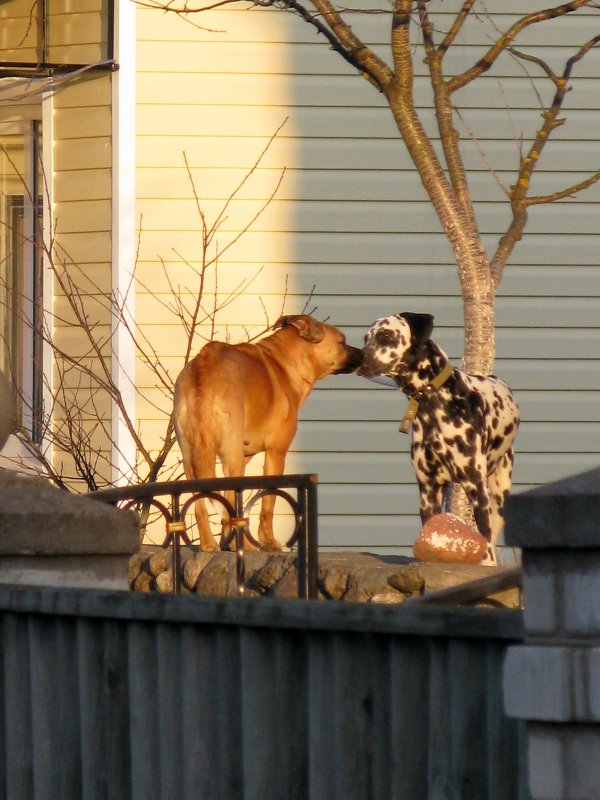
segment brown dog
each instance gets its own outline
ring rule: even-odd
[[[282,316],[273,327],[274,333],[255,344],[243,343],[234,345],[211,341],[184,367],[175,384],[174,417],[177,439],[182,452],[185,472],[189,479],[215,477],[215,461],[219,456],[225,477],[243,476],[246,464],[253,455],[264,451],[264,475],[283,474],[286,455],[296,432],[298,411],[316,381],[331,374],[350,373],[357,369],[363,358],[363,351],[347,345],[343,333],[331,325],[319,322],[307,315]],[[273,535],[272,522],[275,497],[267,494],[262,502],[258,535],[260,545],[263,550],[277,550],[281,547]],[[218,550],[210,529],[207,512],[203,500],[195,504],[202,550]],[[224,520],[223,534],[229,527]]]

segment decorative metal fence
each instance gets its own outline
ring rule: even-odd
[[[298,597],[306,599],[316,599],[317,593],[318,549],[317,494],[317,476],[310,474],[274,476],[223,478],[158,482],[99,491],[89,494],[92,498],[124,508],[153,509],[161,515],[166,524],[166,535],[161,547],[173,547],[173,585],[175,594],[180,591],[181,566],[181,546],[200,550],[189,537],[185,519],[197,500],[210,500],[221,505],[229,518],[230,531],[220,543],[223,550],[235,545],[236,557],[236,573],[238,592],[243,597],[245,584],[244,541],[258,545],[249,532],[248,519],[252,508],[266,495],[271,494],[286,501],[294,516],[294,531],[285,546],[298,548]],[[232,490],[234,497],[233,504],[221,493]],[[249,499],[244,499],[244,492],[255,492]],[[295,498],[289,490],[295,491]]]

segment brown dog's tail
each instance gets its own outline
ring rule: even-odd
[[[176,385],[174,411],[173,418],[176,436],[182,454],[184,471],[188,479],[210,479],[216,477],[216,454],[214,444],[206,434],[201,425],[197,424],[196,414],[190,412],[187,401],[187,393],[182,388],[178,381]],[[215,500],[208,497],[207,501],[213,513],[222,513],[222,506]]]
[[[198,415],[194,410],[194,403],[195,395],[193,383],[189,379],[189,366],[179,375],[175,386],[173,420],[177,441],[181,450],[186,477],[190,479],[201,478],[212,478],[216,477],[215,465],[216,461],[216,454],[214,444],[201,424]]]

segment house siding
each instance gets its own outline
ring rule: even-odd
[[[286,285],[285,313],[302,311],[307,299],[316,316],[341,327],[356,346],[375,317],[403,310],[427,311],[436,315],[435,339],[459,366],[462,350],[462,302],[452,253],[381,97],[318,38],[314,31],[291,15],[264,9],[219,11],[201,18],[202,29],[174,16],[138,10],[138,212],[142,219],[138,271],[143,284],[137,296],[138,319],[150,340],[157,343],[173,378],[183,363],[184,332],[166,309],[170,290],[163,263],[174,285],[186,286],[184,261],[198,259],[198,218],[183,155],[184,151],[203,206],[211,218],[283,121],[288,120],[224,222],[220,239],[236,233],[270,194],[284,165],[287,172],[275,199],[239,243],[220,259],[218,287],[221,297],[258,272],[241,297],[220,313],[215,334],[236,341],[260,330],[280,312]],[[598,273],[600,190],[599,185],[564,202],[532,208],[526,233],[509,262],[496,301],[497,345],[496,372],[514,388],[524,418],[516,445],[515,492],[597,465],[600,446],[599,373],[600,346]],[[417,490],[408,455],[409,440],[396,432],[405,405],[402,396],[352,376],[334,376],[320,383],[306,403],[286,470],[319,473],[320,539],[323,548],[366,548],[384,553],[409,548],[419,530]],[[508,207],[500,185],[513,182],[521,130],[527,143],[540,123],[535,87],[547,102],[553,93],[547,79],[529,78],[515,59],[504,59],[486,76],[455,95],[467,125],[460,133],[483,240],[491,253],[508,221]],[[593,173],[600,134],[597,92],[600,52],[593,51],[577,64],[564,111],[568,123],[555,131],[535,175],[535,194],[552,193]],[[589,36],[590,15],[582,14],[525,32],[518,43],[558,69]],[[156,405],[167,413],[171,400],[141,364],[137,380],[144,396],[138,405],[142,430],[157,436],[162,426]],[[447,61],[461,71],[483,54],[487,28],[477,19]],[[383,14],[353,16],[356,30],[385,57],[390,24]],[[505,29],[521,14],[539,3],[496,2],[498,28]],[[431,131],[429,96],[422,63],[416,59],[416,100]],[[496,171],[491,177],[482,149]],[[441,30],[449,18],[439,15]]]
[[[54,180],[53,187],[54,260],[68,271],[71,280],[82,293],[82,306],[97,341],[104,341],[103,349],[109,365],[111,317],[107,302],[111,289],[111,257],[112,235],[111,206],[112,149],[111,116],[111,75],[102,73],[59,84],[54,92],[53,105]],[[81,384],[82,374],[72,369],[62,379],[54,369],[54,384],[62,380],[76,404],[82,403],[83,426],[91,436],[91,453],[96,462],[100,483],[111,480],[111,404],[109,394],[94,384],[92,392]],[[84,357],[84,364],[101,375],[99,360],[91,352],[90,343],[82,330],[76,326],[74,314],[60,286],[55,282],[53,317],[55,345],[73,357]],[[67,15],[74,18],[64,22],[64,29],[72,30],[81,23],[76,32],[85,39],[100,30],[100,10],[94,13]],[[73,454],[54,447],[54,467],[67,476],[75,476]],[[92,40],[74,54],[68,47],[64,52],[64,58],[98,60],[100,46]],[[55,419],[59,425],[64,415],[56,408]],[[75,488],[84,489],[74,480]],[[55,52],[57,59],[63,50]]]
[[[81,310],[86,315],[97,342],[103,341],[103,354],[110,365],[110,340],[111,318],[107,300],[111,293],[112,197],[112,77],[109,73],[89,72],[81,76],[56,79],[54,84],[52,123],[53,163],[53,208],[54,261],[67,272],[72,283],[81,294]],[[48,61],[65,64],[92,65],[106,58],[108,29],[106,0],[53,0],[48,6]],[[111,480],[111,399],[95,380],[82,386],[82,372],[70,369],[61,377],[55,367],[53,379],[55,393],[59,381],[63,382],[74,405],[80,408],[86,435],[90,436],[88,459],[95,461],[99,484]],[[59,284],[55,281],[53,316],[53,338],[56,347],[81,360],[81,365],[102,376],[102,368],[85,334],[77,324],[73,310]],[[53,452],[54,468],[70,478],[74,488],[83,491],[87,488],[76,479],[72,452],[66,452],[55,446]],[[56,408],[54,417],[59,426],[63,421],[62,409]]]

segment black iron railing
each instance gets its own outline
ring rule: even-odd
[[[197,552],[201,548],[189,538],[185,519],[198,499],[208,499],[222,505],[229,517],[230,531],[221,541],[221,549],[228,549],[234,544],[236,555],[236,577],[238,594],[243,597],[245,589],[244,540],[257,544],[248,530],[248,519],[251,509],[266,495],[271,494],[286,500],[295,518],[294,532],[285,544],[290,548],[297,546],[298,596],[307,599],[314,599],[317,595],[318,545],[317,516],[317,476],[309,474],[256,477],[219,478],[150,483],[92,492],[89,497],[126,509],[154,509],[165,519],[166,535],[161,547],[171,547],[173,552],[173,592],[180,592],[181,570],[181,547],[186,546]],[[234,491],[233,505],[222,495],[223,491]],[[244,492],[255,492],[249,499],[244,500]],[[295,498],[288,490],[295,490]]]

